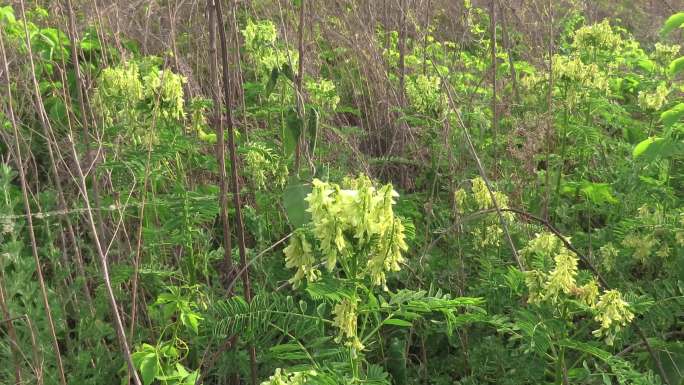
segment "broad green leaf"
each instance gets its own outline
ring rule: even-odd
[[[216,133],[210,132],[212,133],[207,133],[200,128],[199,128],[198,132],[198,136],[201,141],[211,144],[216,144],[217,142],[217,138]]]
[[[677,28],[681,28],[682,24],[684,24],[684,12],[680,12],[673,15],[668,18],[660,32],[660,33],[664,35],[669,33]]]
[[[283,148],[285,156],[288,157],[294,154],[297,144],[302,132],[302,128],[303,124],[302,119],[298,116],[297,111],[292,107],[288,112],[285,119],[285,125],[283,135]]]
[[[199,321],[203,318],[198,315],[194,313],[190,312],[184,312],[182,313],[181,314],[181,320],[184,325],[194,332],[194,334],[198,334],[198,331]]]
[[[12,24],[16,23],[16,19],[15,18],[13,9],[11,5],[7,5],[7,6],[0,7],[0,22],[7,22],[7,24]]]
[[[403,327],[413,327],[412,323],[404,320],[394,318],[390,318],[383,321],[383,324],[387,325],[391,325]]]
[[[584,180],[580,182],[565,182],[561,191],[565,194],[579,194],[593,203],[599,205],[605,203],[609,203],[614,204],[618,202],[616,198],[613,196],[610,184],[606,183],[597,183]]]
[[[269,97],[275,88],[277,84],[277,82],[279,75],[279,69],[276,67],[274,67],[271,72],[268,82],[265,88],[265,97]]]
[[[681,119],[684,114],[684,103],[680,103],[666,111],[663,112],[660,117],[660,121],[662,122],[665,127],[669,127]]]
[[[657,143],[662,142],[663,138],[657,137],[650,137],[638,143],[635,147],[632,154],[634,158],[636,158],[642,155],[647,152],[652,145]]]
[[[651,72],[655,69],[655,63],[651,60],[647,58],[642,58],[644,59],[640,59],[637,61],[637,65],[641,68],[646,71]]]
[[[199,370],[195,370],[185,377],[184,381],[183,381],[182,385],[195,385],[199,376]]]
[[[175,359],[179,357],[179,352],[177,348],[171,344],[166,344],[159,348],[159,351],[160,355],[166,358],[170,358]]]
[[[283,65],[280,72],[285,76],[292,82],[294,83],[295,76],[293,71],[291,67],[289,65],[285,64],[286,65]]]
[[[676,141],[670,138],[651,137],[643,141],[636,146],[633,152],[635,158],[640,157],[648,159],[651,159],[659,157],[664,158],[668,158],[674,156],[684,156],[684,142],[680,141]]]
[[[668,71],[671,75],[675,75],[684,69],[684,57],[680,57],[676,59],[675,59],[670,63],[668,67]]]
[[[149,353],[142,357],[138,365],[138,369],[140,372],[142,379],[144,385],[148,385],[152,383],[152,382],[158,374],[159,368],[157,357],[156,353]]]
[[[97,36],[89,32],[80,40],[79,45],[83,51],[88,51],[97,50],[101,49],[100,41]]]
[[[297,228],[302,226],[311,221],[310,213],[305,210],[308,208],[305,198],[311,190],[310,186],[300,182],[293,177],[283,193],[283,204],[289,221],[293,228]]]

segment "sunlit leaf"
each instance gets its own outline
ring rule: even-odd
[[[636,158],[642,155],[652,147],[652,145],[660,142],[664,139],[663,138],[657,137],[649,137],[636,145],[633,151],[633,157]]]
[[[670,63],[668,67],[668,71],[671,75],[675,75],[684,69],[684,57],[680,57],[676,59],[675,59]]]
[[[668,110],[663,112],[660,117],[660,121],[667,127],[670,126],[680,120],[684,114],[684,103],[680,103]]]
[[[684,23],[684,12],[680,12],[673,15],[668,18],[660,32],[662,35],[667,34],[677,28],[681,28]]]
[[[283,133],[283,149],[286,157],[288,157],[294,154],[298,141],[301,135],[302,131],[303,122],[294,108],[293,108],[288,111],[285,120],[285,125]]]

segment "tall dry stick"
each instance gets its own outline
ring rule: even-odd
[[[54,139],[54,133],[47,113],[45,110],[36,76],[32,57],[30,59],[32,71],[33,92],[36,99],[35,105],[37,109],[39,120],[46,142],[49,158],[51,175],[54,180],[60,210],[67,212],[68,208],[61,179],[60,179],[57,167],[57,162],[53,146],[57,149],[57,153],[59,153],[58,147]],[[88,286],[83,259],[76,236],[76,231],[69,215],[66,214],[62,216],[66,229],[67,235],[74,251],[74,258],[80,275],[84,281],[84,291],[91,314],[94,314],[94,309],[92,303],[92,297]],[[27,39],[27,46],[30,53],[32,49],[30,43],[30,39]]]
[[[114,325],[119,341],[121,349],[128,366],[130,373],[132,374],[135,385],[142,385],[140,379],[133,363],[122,320],[119,311],[117,302],[112,287],[109,275],[107,257],[104,252],[101,241],[98,234],[98,230],[95,224],[95,219],[91,205],[86,183],[86,178],[81,167],[71,127],[69,127],[68,139],[77,173],[78,186],[84,202],[86,214],[96,249],[103,277],[103,281],[114,320]]]
[[[223,81],[224,101],[226,113],[226,123],[228,131],[228,144],[231,160],[231,177],[233,198],[236,220],[236,228],[241,268],[247,267],[246,255],[245,234],[241,209],[240,186],[238,175],[238,161],[236,148],[231,106],[230,78],[229,73],[228,52],[223,20],[221,1],[218,0],[214,3],[216,15],[216,22],[219,34],[221,50]],[[255,385],[257,380],[256,351],[253,344],[249,346],[250,354],[251,383]],[[251,302],[252,297],[251,292],[251,287],[249,275],[249,269],[245,269],[242,274],[244,295],[247,301]]]
[[[406,46],[407,22],[406,12],[407,12],[407,0],[400,0],[400,8],[399,31],[398,41],[399,61],[398,65],[399,67],[399,88],[400,107],[405,107],[405,78],[406,70],[405,66]]]
[[[545,220],[549,220],[549,213],[550,193],[551,189],[550,182],[550,157],[552,142],[552,135],[554,128],[553,103],[554,74],[553,67],[554,40],[555,38],[553,27],[554,15],[551,1],[549,3],[549,40],[547,49],[548,61],[547,68],[549,80],[546,98],[547,103],[546,122],[545,149],[545,161],[544,186],[544,198],[542,208],[542,216]]]
[[[452,86],[440,75],[442,82],[446,89],[447,99],[449,107],[455,115],[457,121],[463,132],[469,152],[474,159],[480,175],[484,182],[493,205],[497,214],[506,239],[508,243],[515,261],[521,271],[524,271],[524,266],[518,254],[517,249],[510,234],[508,222],[503,215],[502,210],[493,191],[492,186],[473,143],[468,127],[464,123],[458,110],[452,94]]]
[[[305,54],[304,49],[304,32],[305,0],[301,0],[299,16],[298,37],[298,49],[299,53],[298,62],[298,69],[295,87],[295,92],[297,113],[302,123],[304,120],[304,103],[303,84],[304,58]],[[296,175],[299,171],[304,133],[301,131],[296,143],[294,171]],[[302,124],[303,129],[304,124]]]
[[[512,53],[512,49],[511,44],[506,16],[501,0],[498,0],[498,7],[500,14],[501,18],[501,22],[502,42],[507,54],[511,79],[512,84],[514,93],[514,98],[517,105],[521,105],[521,100],[516,70],[514,65],[514,61]]]
[[[239,29],[236,15],[238,8],[237,2],[232,2],[231,20],[233,35],[234,45],[235,61],[237,65],[236,72],[236,77],[237,85],[241,85],[244,81],[244,75],[242,65],[242,59],[240,49],[240,29]],[[248,119],[248,115],[246,109],[245,93],[242,86],[236,87],[240,100],[240,104],[242,112],[242,124],[243,128],[242,132],[245,136],[245,140],[249,142],[249,133],[247,121]]]
[[[219,82],[217,58],[216,35],[217,26],[215,20],[215,14],[211,9],[208,16],[209,18],[209,72],[212,85],[211,89],[212,95],[214,115],[214,123],[216,127],[217,140],[216,149],[216,155],[219,168],[219,189],[220,217],[222,225],[222,233],[224,240],[224,257],[223,266],[226,282],[228,282],[234,278],[234,269],[232,257],[232,243],[229,219],[228,214],[228,189],[225,156],[225,132],[223,122],[221,115],[221,102],[220,91],[218,87]],[[213,6],[214,0],[210,0]]]
[[[495,151],[495,158],[496,156],[496,142],[498,134],[498,126],[499,120],[497,104],[497,64],[496,29],[496,5],[495,0],[490,0],[489,12],[490,26],[490,38],[491,60],[492,100],[491,98],[492,121],[492,128],[493,140]]]
[[[69,133],[67,137],[71,150],[78,177],[79,189],[84,201],[86,214],[100,263],[103,280],[112,312],[117,333],[123,354],[133,378],[135,385],[143,385],[133,363],[125,332],[109,276],[107,258],[104,252],[92,208],[86,182],[86,178],[83,172],[74,141],[71,123],[69,123]],[[77,74],[77,86],[83,117],[83,121],[85,140],[88,141],[87,118],[83,93],[81,88],[79,70],[78,59],[77,57],[73,64]],[[71,30],[72,47],[76,44],[76,37]],[[29,58],[33,70],[33,63],[32,56],[29,51]],[[29,224],[31,220],[30,212],[27,213]],[[88,149],[87,147],[86,152],[86,157],[89,158]],[[71,10],[71,18],[73,17],[73,10]],[[23,13],[23,0],[21,2]],[[72,19],[71,27],[74,27]],[[27,39],[28,45],[31,39]],[[97,183],[93,185],[94,190]],[[35,71],[32,71],[35,76]],[[70,4],[69,0],[66,1]]]
[[[77,96],[81,115],[81,121],[83,132],[83,143],[85,150],[85,163],[89,169],[95,161],[90,144],[91,139],[91,134],[88,121],[89,121],[83,88],[84,86],[79,63],[77,47],[78,38],[76,28],[75,14],[70,0],[66,0],[68,16],[68,31],[70,42],[70,50],[76,81]],[[97,207],[101,207],[98,174],[94,172],[91,175],[92,193],[94,202]],[[97,217],[97,227],[100,239],[105,240],[104,225],[100,210],[95,213]]]
[[[48,322],[52,343],[56,358],[56,364],[59,372],[60,382],[63,385],[67,384],[61,356],[60,347],[57,339],[51,307],[49,302],[36,240],[33,223],[29,198],[28,186],[22,160],[21,145],[19,139],[19,132],[14,113],[10,80],[10,75],[4,43],[4,32],[0,31],[0,47],[6,80],[6,93],[5,98],[7,105],[7,113],[13,130],[14,138],[14,151],[16,164],[19,174],[23,201],[32,254],[34,258],[42,298]],[[25,31],[27,39],[30,43],[30,36],[27,29],[27,23],[24,23]],[[29,56],[31,64],[31,70],[35,74],[32,58],[29,51]],[[22,0],[22,14],[25,14]]]

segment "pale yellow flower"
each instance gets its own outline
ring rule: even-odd
[[[633,320],[634,315],[629,308],[628,303],[622,299],[621,293],[616,290],[609,290],[603,293],[595,307],[596,313],[595,320],[600,323],[600,328],[592,332],[598,337],[604,337],[607,344],[612,346],[617,333],[626,325]]]

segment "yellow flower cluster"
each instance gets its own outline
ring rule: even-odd
[[[492,199],[487,188],[486,183],[481,177],[477,177],[472,180],[472,188],[473,196],[475,201],[479,207],[478,208],[482,210],[491,208],[493,205]]]
[[[542,233],[537,233],[533,239],[529,241],[525,247],[519,251],[520,254],[523,258],[525,263],[529,266],[535,255],[552,255],[556,253],[562,245],[561,240],[553,234],[548,232],[544,232]]]
[[[174,73],[167,69],[157,71],[152,71],[143,77],[144,89],[144,94],[149,100],[153,108],[158,110],[164,118],[170,118],[178,120],[184,118],[184,99],[183,84],[187,81],[184,77]]]
[[[276,46],[276,41],[278,36],[275,24],[269,20],[262,20],[255,22],[249,18],[246,27],[241,31],[245,41],[244,45],[245,49],[255,63],[259,72],[265,75],[270,74],[273,68],[281,68],[286,64],[290,64],[295,72],[298,61],[298,52],[288,49],[282,49]]]
[[[134,63],[129,63],[116,67],[103,69],[98,79],[97,86],[94,96],[94,104],[99,113],[107,124],[112,124],[114,120],[123,120],[123,124],[130,124],[135,118],[135,105],[144,98],[143,86],[140,76],[138,66]]]
[[[576,278],[578,270],[577,266],[578,262],[577,258],[570,251],[563,247],[560,253],[559,253],[554,257],[555,265],[554,269],[549,273],[545,288],[546,290],[546,296],[555,299],[557,299],[560,293],[569,294],[573,292],[576,286],[575,278]]]
[[[276,42],[277,36],[277,32],[275,24],[269,20],[263,20],[255,22],[251,19],[248,19],[246,27],[241,31],[245,40],[245,47],[249,50],[254,51],[262,47],[272,46]]]
[[[317,81],[309,80],[304,84],[311,103],[320,108],[335,110],[340,101],[340,97],[337,95],[336,86],[331,80],[325,79],[321,79]]]
[[[639,91],[638,96],[638,103],[640,107],[647,110],[651,110],[655,111],[659,110],[666,102],[670,91],[665,83],[660,83],[653,92]]]
[[[319,242],[321,251],[325,258],[328,270],[332,270],[336,265],[338,256],[365,249],[368,256],[365,272],[371,279],[372,284],[386,286],[385,271],[398,271],[403,260],[402,252],[408,249],[405,239],[404,227],[400,219],[393,214],[394,197],[399,196],[389,183],[377,190],[367,176],[361,176],[355,179],[347,180],[346,184],[352,189],[342,189],[339,185],[323,182],[317,179],[313,180],[313,189],[307,198],[314,228],[314,233]],[[345,233],[351,235],[352,239],[345,237]]]
[[[314,179],[312,183],[312,192],[304,199],[308,202],[312,220],[313,234],[327,269],[331,271],[336,267],[339,258],[352,255],[367,257],[365,263],[359,263],[356,275],[369,277],[373,285],[380,285],[386,289],[386,271],[400,271],[400,265],[404,260],[402,253],[408,249],[403,222],[393,213],[394,198],[399,196],[389,183],[377,190],[368,177],[362,175],[354,179],[345,179],[343,186]],[[315,260],[311,245],[302,234],[294,235],[285,251],[287,267],[299,269],[291,281],[296,283],[305,278],[309,281],[315,281],[321,274],[313,267]]]
[[[642,236],[632,233],[625,236],[622,241],[622,245],[633,250],[633,258],[634,258],[644,264],[652,262],[650,258],[654,251],[654,249],[661,243],[652,235],[648,235]]]
[[[491,196],[493,194],[497,204],[500,208],[504,209],[508,208],[509,200],[507,196],[503,193],[498,191],[492,191],[491,195],[484,179],[480,177],[472,178],[472,190],[474,199],[480,210],[485,210],[494,208],[494,204]],[[507,212],[503,213],[507,220],[513,220],[513,213]]]
[[[600,23],[582,27],[575,31],[572,46],[576,49],[580,50],[587,49],[599,49],[605,51],[616,51],[621,47],[622,39],[618,33],[614,32],[607,18]]]
[[[672,60],[679,54],[681,47],[680,45],[670,45],[664,44],[657,42],[659,43],[655,43],[655,50],[652,55],[654,60],[656,60],[661,66],[665,66],[669,65]]]
[[[524,255],[530,255],[540,252],[555,254],[554,259],[555,265],[549,273],[539,270],[529,270],[524,273],[525,282],[529,292],[528,303],[539,304],[545,301],[555,304],[565,296],[577,299],[594,312],[596,320],[601,323],[600,328],[592,333],[599,337],[606,336],[606,343],[611,344],[620,328],[624,326],[634,318],[632,313],[618,291],[614,290],[609,290],[601,294],[597,283],[593,278],[580,287],[575,280],[578,274],[578,260],[575,255],[558,241],[551,241],[552,233],[538,234],[520,253]]]
[[[601,92],[607,92],[609,89],[608,79],[596,63],[586,64],[581,60],[579,56],[554,55],[552,62],[554,76],[561,80],[573,85],[573,89],[580,91],[585,89],[589,89]]]
[[[491,195],[485,181],[480,177],[471,179],[472,201],[477,209],[482,210],[489,210],[495,207],[492,193],[499,208],[504,209],[508,209],[509,199],[504,193],[497,191],[492,191]],[[476,245],[481,248],[489,246],[499,246],[503,235],[503,230],[500,225],[499,219],[497,213],[488,214],[484,226],[473,229],[473,235],[477,240]],[[462,211],[467,204],[467,200],[468,196],[462,188],[453,193],[458,209]],[[507,221],[512,221],[514,217],[513,213],[505,211],[501,213]]]
[[[339,333],[335,340],[337,343],[344,341],[345,345],[353,348],[358,351],[363,350],[364,347],[357,335],[357,300],[344,299],[343,301],[335,305],[333,313],[334,314],[333,325],[339,329]]]
[[[303,385],[307,383],[309,378],[316,375],[316,371],[313,370],[307,371],[292,372],[290,373],[280,368],[276,368],[274,375],[270,376],[268,380],[261,383],[261,385]]]
[[[620,292],[616,290],[609,290],[603,293],[595,307],[597,314],[594,319],[602,325],[599,329],[593,331],[593,334],[598,337],[605,336],[607,345],[612,345],[616,335],[621,329],[634,319],[634,315],[630,310],[626,301],[623,300]]]
[[[599,296],[599,289],[598,284],[593,279],[584,285],[580,287],[575,289],[575,294],[579,297],[582,302],[588,306],[592,307],[596,305],[596,301]]]
[[[467,196],[467,194],[465,190],[461,188],[460,188],[454,192],[454,201],[456,205],[456,209],[460,212],[463,212],[465,208]]]
[[[525,283],[528,289],[529,294],[528,299],[528,303],[540,304],[544,299],[544,292],[546,284],[547,276],[544,272],[537,270],[529,270],[524,272]]]
[[[293,235],[287,247],[283,251],[285,256],[286,268],[297,268],[295,275],[289,280],[296,289],[303,278],[310,282],[317,280],[320,276],[320,271],[314,267],[315,260],[312,246],[307,239],[304,231],[297,230]]]
[[[603,266],[606,271],[612,271],[615,267],[616,258],[618,254],[618,250],[613,244],[612,242],[608,242],[599,249],[599,254],[602,258],[601,262]]]
[[[245,166],[244,170],[245,174],[252,180],[257,190],[261,190],[271,186],[276,187],[282,187],[286,184],[288,172],[287,165],[282,160],[278,154],[262,143],[257,142],[253,142],[248,145],[248,149],[244,157]]]
[[[406,93],[410,101],[412,107],[417,111],[426,115],[441,111],[447,103],[446,96],[441,89],[441,78],[437,76],[428,76],[422,74],[415,76],[411,76],[407,78],[406,87]]]
[[[153,69],[146,74],[141,75],[140,70],[141,66],[134,62],[130,62],[113,68],[105,68],[98,77],[97,86],[93,98],[97,112],[107,125],[121,127],[134,139],[142,138],[143,141],[156,141],[156,133],[150,130],[150,115],[141,110],[140,105],[146,105],[161,117],[167,119],[181,120],[185,117],[183,85],[185,78],[167,69],[161,70]]]
[[[578,296],[588,306],[595,302],[594,287],[596,283],[592,281],[581,287],[577,286],[576,279],[578,272],[578,261],[576,256],[559,242],[554,242],[550,240],[551,233],[538,234],[521,252],[522,256],[530,256],[536,253],[554,254],[555,267],[548,273],[538,270],[529,270],[525,272],[525,281],[530,294],[528,301],[532,303],[540,303],[547,300],[555,303],[561,298],[561,294]]]

